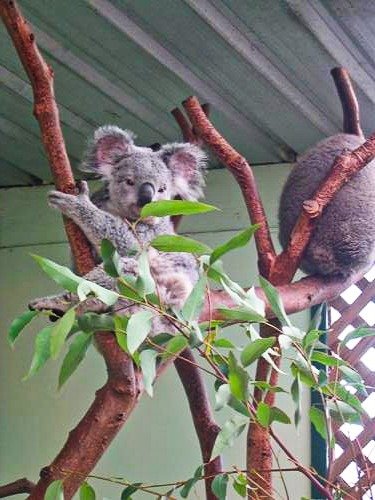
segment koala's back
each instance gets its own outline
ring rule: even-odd
[[[317,224],[308,247],[305,252],[301,267],[306,273],[311,274],[347,276],[357,270],[368,267],[375,261],[375,159],[352,178],[336,195],[324,211]],[[285,248],[288,242],[292,230],[302,209],[303,201],[310,199],[330,170],[335,158],[345,150],[353,150],[365,141],[355,135],[339,134],[322,141],[298,158],[297,162],[290,174],[282,192],[279,210],[279,237],[281,245]]]

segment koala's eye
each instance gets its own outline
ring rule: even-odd
[[[127,180],[126,178],[126,184],[130,186],[134,186],[134,182],[133,180],[128,178]]]
[[[166,190],[166,186],[164,185],[165,186],[161,186],[158,190],[159,193],[162,193]]]

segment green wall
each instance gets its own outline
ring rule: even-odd
[[[63,390],[57,393],[56,384],[60,362],[50,362],[37,376],[26,382],[20,381],[28,368],[33,350],[33,338],[38,326],[26,330],[12,352],[6,341],[7,328],[12,318],[24,311],[28,300],[58,290],[30,258],[29,253],[36,253],[66,264],[70,261],[60,215],[49,209],[46,203],[46,187],[0,189],[1,207],[0,263],[2,279],[1,296],[1,338],[0,389],[3,403],[0,414],[0,482],[5,483],[24,476],[36,481],[41,466],[49,463],[66,440],[69,430],[77,423],[92,400],[94,393],[105,381],[105,372],[102,360],[94,348],[90,351],[85,361]],[[200,462],[199,449],[180,383],[172,367],[158,382],[153,399],[144,397],[126,425],[98,465],[95,472],[101,475],[126,477],[129,481],[164,482],[188,478]],[[196,218],[185,219],[182,230],[211,245],[219,244],[232,236],[234,232],[248,225],[247,215],[238,188],[229,174],[223,170],[214,170],[208,175],[207,201],[221,207],[223,211]],[[277,232],[276,212],[279,192],[289,168],[284,165],[255,167],[260,189],[269,217],[272,232],[276,240]],[[256,259],[254,245],[235,252],[225,258],[226,269],[245,286],[256,281]],[[297,434],[290,426],[279,426],[277,431],[289,447],[308,465],[309,459],[309,425],[305,417]],[[292,500],[309,495],[309,486],[302,476],[287,472],[286,479]],[[119,499],[121,488],[96,480],[92,482],[98,492],[98,498]],[[229,450],[225,457],[226,467],[245,465],[240,442],[235,449]],[[277,479],[276,488],[285,499],[281,482]],[[292,415],[291,407],[280,399],[279,403]],[[303,408],[308,409],[309,395],[306,390]],[[281,381],[287,389],[291,382],[284,376]],[[309,313],[305,313],[297,319],[302,325]],[[194,498],[203,498],[202,490],[198,488]],[[290,463],[284,460],[280,452],[281,463],[290,468]],[[219,413],[218,420],[222,422],[226,414]],[[228,498],[238,498],[230,491]],[[231,334],[240,335],[234,327]]]

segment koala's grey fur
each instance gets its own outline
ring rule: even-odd
[[[138,220],[142,206],[151,201],[172,199],[177,198],[195,200],[202,196],[203,192],[206,157],[201,149],[191,144],[168,143],[156,151],[149,148],[135,146],[133,133],[114,126],[105,126],[98,129],[89,145],[81,167],[82,170],[97,173],[105,183],[104,187],[90,199],[87,184],[83,182],[78,197],[53,190],[49,195],[49,204],[60,211],[79,225],[98,252],[102,239],[109,239],[115,246],[121,258],[121,266],[126,273],[137,275],[137,260],[128,256],[139,250],[139,244],[143,245],[148,243],[157,235],[174,233],[173,224],[169,217],[150,217],[137,222],[135,233],[130,224]],[[198,278],[198,272],[196,262],[192,255],[185,253],[159,253],[152,249],[149,251],[150,267],[165,305],[181,307]],[[78,301],[77,297],[71,294],[64,294],[59,296],[37,299],[30,304],[31,309],[41,309],[66,310],[70,303]],[[104,271],[100,264],[84,278],[109,288],[115,288],[115,282]]]
[[[368,269],[374,263],[375,257],[375,161],[372,161],[339,190],[324,211],[315,228],[310,242],[304,254],[300,268],[307,273],[343,277],[347,277],[357,271]],[[303,202],[311,198],[332,167],[334,159],[345,151],[350,151],[360,146],[365,141],[356,135],[338,134],[322,141],[299,157],[284,186],[279,207],[279,240],[284,249],[287,246],[292,230],[302,209]]]

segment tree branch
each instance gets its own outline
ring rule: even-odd
[[[331,70],[331,74],[333,79],[341,102],[343,113],[343,132],[349,134],[353,134],[363,138],[364,136],[360,123],[360,114],[358,102],[352,84],[348,71],[342,67],[336,67]]]
[[[216,154],[220,161],[224,163],[228,169],[234,176],[241,189],[250,219],[252,224],[260,224],[260,227],[255,234],[255,240],[257,248],[259,261],[258,266],[261,273],[266,276],[275,257],[275,252],[269,229],[268,222],[265,213],[257,188],[252,170],[244,157],[243,157],[236,151],[230,145],[219,133],[211,123],[203,111],[196,97],[190,97],[182,103],[196,132],[211,150]]]
[[[356,149],[350,152],[345,152],[336,158],[330,171],[326,178],[317,190],[311,200],[304,201],[303,209],[292,232],[290,241],[286,249],[276,258],[270,274],[270,278],[274,285],[288,283],[293,277],[298,267],[303,254],[309,242],[316,224],[321,216],[324,209],[343,185],[349,181],[354,175],[368,164],[375,156],[375,133],[366,142]]]
[[[26,493],[30,493],[36,485],[30,481],[26,478],[22,478],[10,483],[9,483],[0,487],[0,498],[3,498],[19,494]]]

